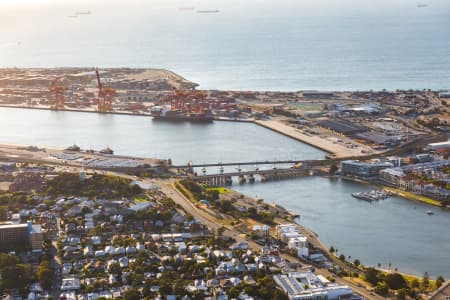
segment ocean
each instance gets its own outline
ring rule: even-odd
[[[345,90],[446,89],[450,88],[450,2],[443,0],[422,1],[427,7],[418,7],[416,1],[357,1],[353,0],[333,1],[301,1],[223,0],[147,1],[141,0],[119,1],[24,0],[18,1],[2,0],[0,4],[0,67],[60,67],[64,66],[141,67],[170,69],[195,82],[205,89],[256,90]],[[72,17],[78,10],[89,10],[91,14]],[[197,10],[217,10],[219,13],[198,13]]]

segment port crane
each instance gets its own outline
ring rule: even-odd
[[[65,93],[67,89],[68,88],[57,79],[53,79],[51,83],[49,91],[50,91],[50,101],[51,109],[56,110],[64,110],[65,106]]]
[[[208,102],[206,98],[206,93],[201,91],[193,90],[182,90],[174,89],[171,93],[164,98],[160,100],[160,105],[169,104],[172,110],[178,110],[187,111],[191,113],[203,113],[207,110]]]
[[[205,93],[201,91],[192,91],[189,97],[190,98],[190,102],[189,111],[192,113],[204,113],[207,109],[208,103],[206,99],[206,93]]]
[[[101,112],[107,112],[112,111],[112,103],[113,99],[116,94],[116,90],[112,88],[103,86],[100,79],[100,76],[98,68],[95,69],[97,79],[98,87],[98,97],[97,101],[98,111]]]

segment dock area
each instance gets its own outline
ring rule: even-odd
[[[65,149],[52,148],[32,146],[7,144],[0,144],[0,160],[17,161],[35,163],[48,163],[57,165],[61,165],[94,169],[126,169],[137,168],[143,166],[156,167],[165,163],[161,160],[149,158],[142,158],[101,153],[96,151],[72,151]]]
[[[268,120],[255,120],[254,123],[271,130],[305,143],[329,153],[331,155],[336,158],[350,157],[365,156],[372,151],[370,147],[360,144],[353,148],[349,148],[342,144],[335,143],[334,141],[315,135],[310,135],[303,132],[296,128],[290,126],[278,120],[272,119]]]

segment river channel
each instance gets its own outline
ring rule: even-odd
[[[299,179],[240,186],[234,186],[238,191],[263,198],[268,202],[275,202],[302,215],[299,222],[313,230],[326,245],[332,245],[347,256],[360,259],[364,264],[373,265],[380,263],[387,268],[389,262],[400,271],[420,275],[427,271],[432,276],[442,275],[450,278],[450,213],[437,208],[395,197],[373,203],[357,200],[351,197],[351,192],[368,191],[374,187],[351,182],[317,177],[307,177]],[[230,162],[285,159],[319,159],[324,157],[324,152],[251,123],[216,122],[212,124],[168,123],[152,121],[150,117],[121,115],[103,115],[91,113],[61,112],[22,109],[0,108],[0,143],[13,143],[43,146],[66,147],[75,143],[83,148],[99,150],[108,146],[118,154],[172,159],[174,163],[184,164],[191,160],[195,163]],[[436,212],[431,216],[426,214],[427,209]]]

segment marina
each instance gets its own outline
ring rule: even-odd
[[[375,201],[382,200],[386,199],[392,195],[391,193],[383,190],[373,190],[369,192],[363,192],[365,193],[360,192],[352,193],[351,195],[355,198],[366,201],[370,202]]]

